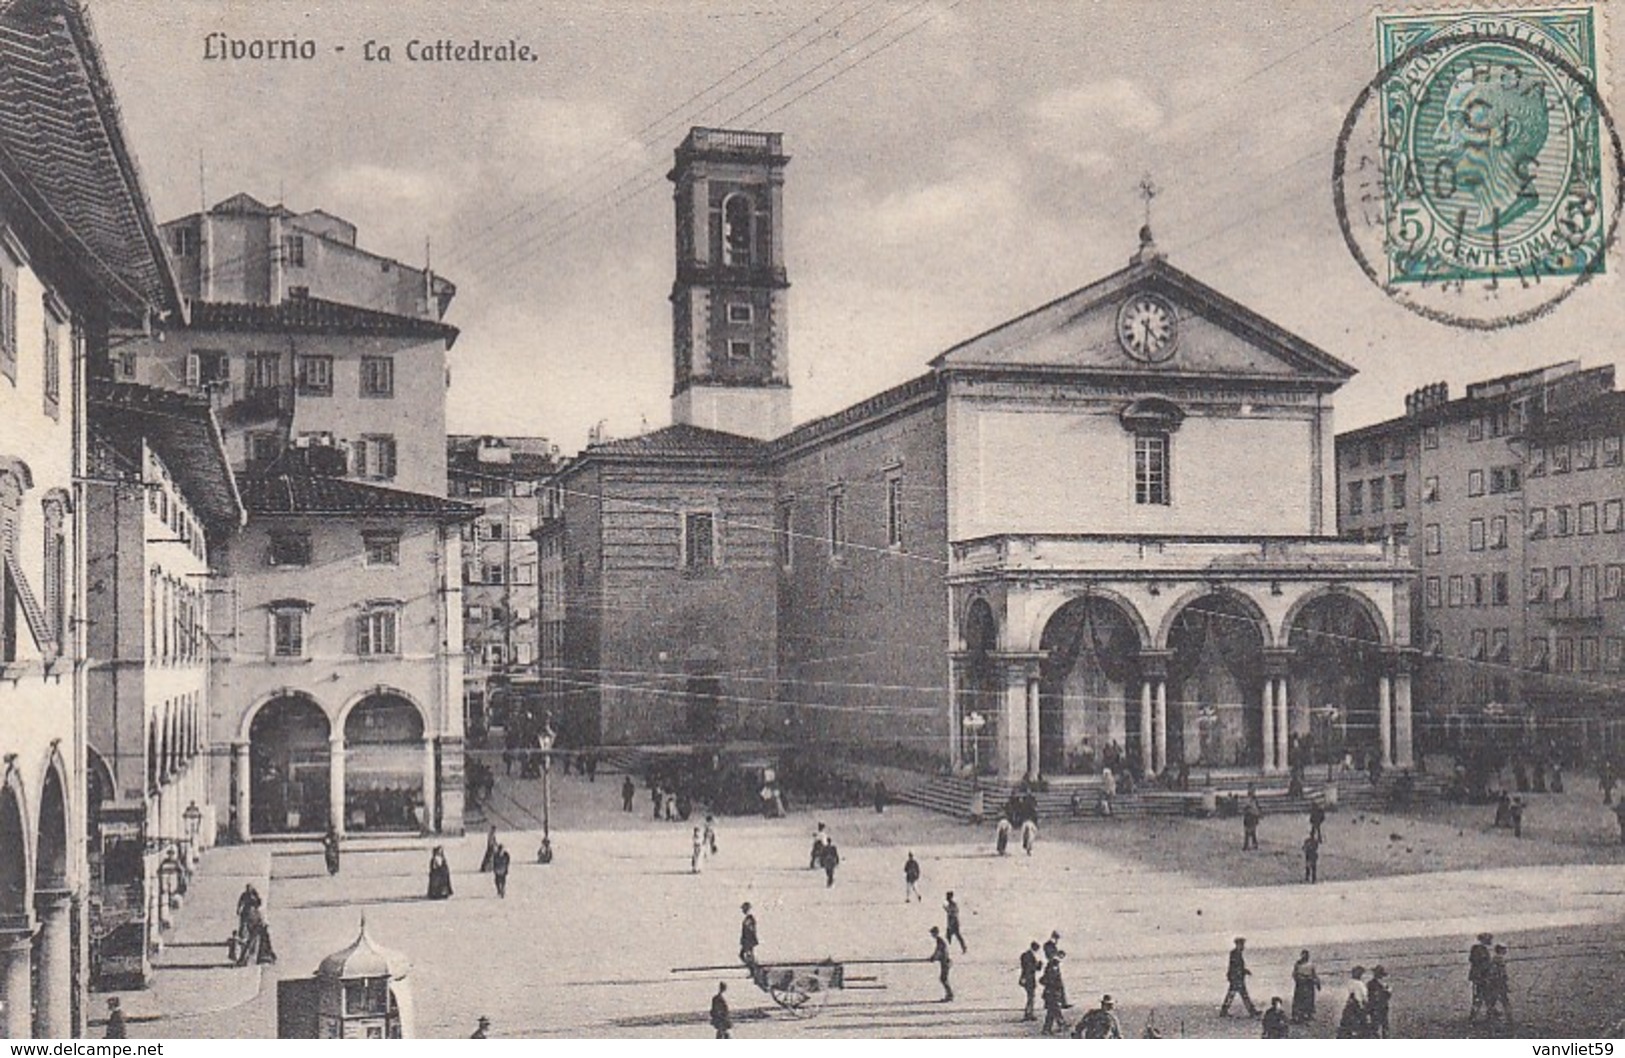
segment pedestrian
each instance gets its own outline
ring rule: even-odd
[[[883,780],[876,780],[873,791],[873,801],[875,812],[882,815],[889,803],[889,792]]]
[[[1031,856],[1037,837],[1037,825],[1035,817],[1029,816],[1023,820],[1021,828],[1021,843],[1026,855]]]
[[[905,904],[912,898],[923,902],[923,896],[917,887],[921,874],[920,866],[911,850],[905,862],[903,871],[905,880]]]
[[[1551,765],[1551,769],[1550,792],[1554,794],[1561,794],[1565,792],[1565,788],[1561,762],[1554,760]]]
[[[944,991],[942,1002],[952,1001],[954,997],[950,982],[951,954],[946,940],[942,937],[938,928],[934,926],[928,929],[934,943],[934,950],[928,961],[939,963],[939,979]]]
[[[652,817],[654,821],[660,821],[664,800],[664,795],[663,791],[658,783],[651,783],[650,790]]]
[[[1515,838],[1521,838],[1524,812],[1524,803],[1521,796],[1512,798],[1510,810],[1510,824],[1513,830]]]
[[[262,899],[252,883],[246,885],[244,891],[240,894],[236,909],[238,920],[238,928],[237,935],[240,940],[246,939],[250,911],[262,907]]]
[[[1485,1007],[1487,999],[1487,983],[1492,954],[1493,935],[1486,932],[1477,935],[1476,942],[1471,948],[1468,956],[1469,966],[1468,978],[1471,989],[1471,1003],[1469,1017],[1469,1024],[1475,1021],[1481,1009]]]
[[[498,844],[492,867],[496,890],[499,897],[505,899],[506,890],[511,861],[511,855],[504,845]]]
[[[809,869],[818,869],[822,864],[822,854],[824,846],[829,840],[830,836],[823,822],[818,822],[811,848],[809,864]]]
[[[584,754],[584,766],[590,783],[596,783],[596,774],[598,766],[598,754],[592,750]]]
[[[1485,1008],[1486,1020],[1492,1023],[1496,1021],[1498,1012],[1504,1015],[1508,1028],[1513,1025],[1513,1017],[1510,1005],[1510,987],[1507,966],[1507,946],[1503,944],[1496,944],[1486,972],[1485,987]]]
[[[719,982],[718,990],[711,1002],[709,1017],[709,1021],[716,1034],[715,1039],[731,1039],[732,1020],[730,1008],[725,996],[727,986],[725,982]]]
[[[1494,824],[1496,828],[1511,827],[1511,813],[1512,801],[1510,793],[1503,789],[1498,795]]]
[[[244,938],[238,949],[236,963],[240,967],[252,964],[263,965],[274,964],[277,958],[272,946],[269,927],[260,906],[256,904],[249,909],[244,929]]]
[[[624,813],[632,813],[636,789],[632,778],[628,775],[624,778],[621,788],[621,794]]]
[[[1365,1038],[1369,1035],[1368,994],[1364,980],[1365,968],[1358,965],[1352,968],[1349,981],[1345,991],[1345,998],[1337,1032],[1337,1038]]]
[[[127,1022],[118,997],[111,997],[107,1000],[108,1010],[108,1018],[104,1038],[109,1039],[127,1039]]]
[[[1309,815],[1310,833],[1318,841],[1324,841],[1322,828],[1326,818],[1326,810],[1323,801],[1317,798],[1310,806]]]
[[[676,792],[672,790],[664,790],[663,795],[662,808],[664,820],[669,822],[678,820],[678,800]]]
[[[756,964],[755,951],[759,943],[757,921],[752,912],[752,906],[748,901],[741,905],[742,920],[740,934],[740,960],[748,967],[754,968]]]
[[[996,827],[996,854],[1002,856],[1007,854],[1012,829],[1010,821],[1007,815],[1000,815]]]
[[[490,1018],[482,1015],[478,1019],[476,1028],[469,1038],[483,1040],[489,1038],[488,1031],[491,1025]]]
[[[1074,1028],[1071,1035],[1075,1038],[1088,1039],[1122,1039],[1121,1027],[1114,1009],[1114,1001],[1110,995],[1103,995],[1099,1006],[1085,1013]]]
[[[1041,1035],[1053,1035],[1056,1030],[1065,1030],[1065,988],[1061,970],[1061,962],[1065,956],[1064,952],[1057,947],[1046,963],[1040,982],[1046,1015],[1041,1031]]]
[[[498,835],[496,826],[494,824],[489,827],[485,849],[479,869],[479,873],[489,873],[493,868],[496,851],[499,845]]]
[[[963,954],[967,951],[966,943],[961,930],[959,906],[955,900],[953,891],[947,891],[944,909],[946,917],[946,941],[952,941],[958,939]]]
[[[1318,882],[1318,861],[1320,842],[1312,832],[1303,843],[1304,869],[1304,882],[1312,884]]]
[[[1099,811],[1101,815],[1110,818],[1113,814],[1113,803],[1117,790],[1117,781],[1111,768],[1103,768],[1101,776],[1101,781],[1099,805]]]
[[[1614,792],[1617,780],[1611,759],[1604,758],[1599,767],[1598,776],[1600,789],[1602,793],[1604,805],[1612,805],[1614,801]]]
[[[703,833],[707,856],[716,856],[718,848],[714,816],[708,813],[705,818]]]
[[[1243,806],[1242,815],[1244,830],[1243,850],[1258,850],[1257,831],[1262,812],[1253,787],[1249,787]]]
[[[839,852],[833,840],[828,840],[824,845],[821,855],[821,865],[826,875],[826,887],[832,887],[834,882],[836,868],[839,864],[840,860]]]
[[[1369,982],[1367,983],[1369,1034],[1371,1038],[1390,1038],[1389,1014],[1392,991],[1386,980],[1386,969],[1379,965],[1372,969]]]
[[[1317,998],[1321,985],[1317,970],[1312,962],[1309,950],[1301,950],[1299,957],[1292,970],[1293,987],[1294,985],[1291,1012],[1291,1021],[1296,1024],[1306,1024],[1312,1022],[1315,1014]]]
[[[324,836],[322,842],[326,867],[330,876],[336,876],[340,869],[340,839],[335,826],[330,823]]]
[[[1025,1004],[1022,1021],[1036,1021],[1035,1002],[1039,976],[1042,964],[1039,955],[1042,946],[1035,939],[1028,949],[1022,952],[1019,961],[1019,983],[1025,994]]]
[[[1262,1017],[1262,1039],[1285,1039],[1290,1038],[1289,1020],[1281,997],[1275,996],[1270,998],[1270,1005]]]
[[[692,834],[691,869],[691,873],[696,874],[701,873],[706,850],[706,845],[702,828],[694,826]]]
[[[1247,987],[1247,978],[1250,974],[1245,962],[1245,938],[1237,937],[1228,958],[1227,971],[1227,991],[1219,1011],[1220,1017],[1228,1017],[1230,1005],[1236,997],[1240,997],[1249,1016],[1260,1017],[1260,1012],[1251,999]]]
[[[539,865],[546,865],[553,862],[554,855],[549,836],[544,836],[538,848],[537,861]]]
[[[427,895],[429,899],[446,899],[453,895],[449,866],[443,846],[435,846],[431,854]]]

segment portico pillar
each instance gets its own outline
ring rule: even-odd
[[[1031,675],[1027,679],[1026,690],[1027,778],[1031,781],[1037,781],[1041,776],[1041,756],[1040,681],[1036,675]]]
[[[252,783],[250,749],[248,742],[239,742],[232,745],[232,769],[234,800],[235,828],[234,835],[237,841],[247,844],[251,839],[251,789]]]
[[[1391,717],[1392,703],[1391,677],[1384,673],[1379,677],[1378,692],[1379,696],[1378,707],[1378,735],[1380,746],[1380,763],[1386,768],[1392,764],[1392,721]]]
[[[1407,671],[1400,671],[1394,678],[1395,738],[1396,749],[1395,762],[1400,768],[1411,768],[1414,763],[1411,688],[1411,674]]]
[[[1275,732],[1276,704],[1275,699],[1276,681],[1271,678],[1264,681],[1261,714],[1261,749],[1262,767],[1265,772],[1273,772],[1277,769]]]
[[[1038,653],[998,652],[991,656],[1003,669],[1003,698],[995,738],[995,752],[1000,776],[1009,779],[1024,778],[1035,781],[1039,776],[1040,744],[1039,701],[1039,663],[1043,655]]]
[[[435,807],[437,802],[435,752],[435,740],[431,737],[425,737],[423,744],[423,757],[422,770],[424,817],[422,828],[424,833],[432,833],[435,828]]]
[[[34,998],[37,1009],[36,1021],[41,1038],[64,1039],[73,1036],[72,1013],[72,941],[69,910],[71,894],[65,890],[40,891],[36,896],[36,909],[39,921],[39,951],[38,990]]]
[[[1167,683],[1165,678],[1160,677],[1155,681],[1154,698],[1155,759],[1156,772],[1160,773],[1168,767],[1167,740]]]
[[[1287,770],[1290,766],[1289,754],[1290,740],[1289,688],[1287,677],[1283,675],[1276,679],[1276,721],[1275,725],[1277,770]]]
[[[963,719],[968,711],[964,705],[966,689],[961,685],[965,678],[965,666],[960,659],[959,652],[951,652],[948,661],[949,715],[949,757],[953,771],[956,775],[964,764],[962,748],[964,737]]]
[[[32,1014],[32,978],[31,969],[32,935],[30,930],[18,929],[0,933],[0,1006],[4,1007],[0,1015],[0,1030],[7,1039],[29,1039],[33,1037]]]
[[[330,740],[329,824],[340,835],[344,835],[345,799],[345,748],[342,736],[333,736]]]
[[[1154,747],[1153,690],[1150,680],[1142,680],[1140,700],[1140,753],[1142,774],[1148,776],[1155,772]]]

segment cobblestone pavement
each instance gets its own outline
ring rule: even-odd
[[[1354,962],[1387,964],[1396,989],[1395,1026],[1399,1035],[1465,1035],[1465,951],[1475,933],[1488,929],[1513,941],[1513,990],[1525,1031],[1595,1032],[1624,1015],[1612,985],[1625,975],[1618,952],[1625,901],[1617,852],[1588,851],[1575,866],[1551,866],[1575,852],[1563,844],[1470,829],[1458,820],[1331,818],[1323,870],[1332,879],[1341,855],[1359,877],[1301,885],[1289,821],[1271,819],[1264,850],[1243,855],[1229,820],[1148,824],[1082,823],[1048,827],[1033,856],[993,856],[990,833],[911,809],[813,811],[778,820],[720,819],[720,852],[697,876],[689,871],[691,823],[654,823],[643,795],[631,816],[619,811],[619,776],[600,774],[597,784],[557,776],[553,783],[554,864],[538,866],[539,783],[501,779],[492,812],[515,863],[505,901],[478,868],[484,834],[446,841],[457,894],[445,903],[424,900],[430,841],[414,837],[351,839],[339,878],[327,877],[316,842],[255,845],[270,854],[270,919],[281,958],[255,998],[221,1011],[182,1000],[220,970],[162,971],[151,998],[175,1004],[172,1016],[132,1024],[132,1036],[274,1036],[276,976],[311,973],[323,956],[353,941],[363,912],[375,940],[409,955],[421,1036],[466,1036],[484,1013],[498,1036],[706,1036],[705,1010],[719,980],[728,980],[740,1037],[913,1036],[1024,1037],[1015,959],[1028,942],[1061,930],[1074,1016],[1107,991],[1116,997],[1126,1030],[1137,1033],[1153,1007],[1167,1035],[1253,1036],[1257,1022],[1215,1016],[1231,939],[1247,936],[1255,1000],[1289,992],[1289,968],[1299,947],[1311,947],[1328,986],[1313,1035],[1330,1035],[1338,985]],[[884,990],[834,992],[819,1017],[800,1021],[781,1014],[738,970],[673,975],[673,967],[737,964],[738,904],[751,900],[761,925],[760,959],[924,959],[948,889],[957,892],[970,951],[953,959],[954,1003],[940,1003],[935,967],[916,961],[863,968]],[[833,887],[806,866],[811,830],[819,818],[830,825],[844,856]],[[902,862],[911,849],[922,863],[925,903],[903,904]],[[220,923],[190,926],[207,937],[230,931],[229,907]]]

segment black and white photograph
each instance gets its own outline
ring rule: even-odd
[[[1497,1053],[1608,1054],[1625,1030],[1625,266],[1618,239],[1625,188],[1625,7],[1603,0],[0,0],[0,1040],[130,1040],[94,1054],[199,1056],[188,1040],[1471,1039]]]

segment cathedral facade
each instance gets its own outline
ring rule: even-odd
[[[557,656],[541,660],[557,676],[565,727],[582,742],[661,744],[762,737],[927,769],[972,769],[1010,779],[1090,774],[1110,761],[1148,774],[1187,765],[1276,773],[1293,761],[1368,756],[1399,767],[1411,764],[1409,563],[1399,548],[1337,539],[1331,398],[1354,369],[1168,264],[1146,229],[1128,267],[942,352],[917,377],[834,414],[789,429],[782,144],[777,134],[695,129],[677,150],[673,426],[584,450],[555,481],[560,515],[537,531],[562,556],[566,629]]]

